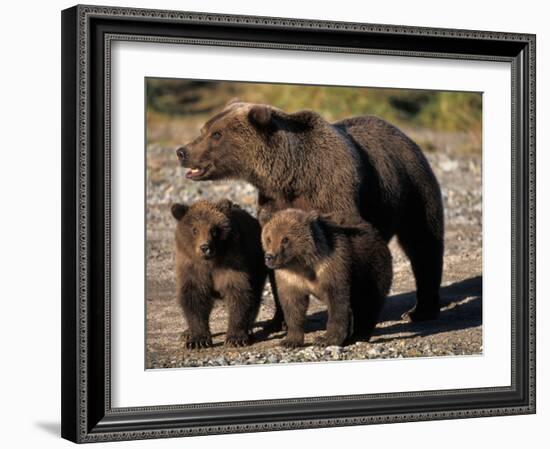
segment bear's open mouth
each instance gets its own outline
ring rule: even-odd
[[[209,167],[201,168],[194,167],[196,168],[191,168],[186,174],[185,176],[189,179],[197,179],[203,177],[207,172]]]

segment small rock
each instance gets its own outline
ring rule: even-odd
[[[380,355],[380,349],[377,347],[370,347],[366,352],[369,357],[370,358],[374,358]]]
[[[228,361],[227,360],[224,356],[221,356],[217,358],[213,361],[218,365],[223,366],[228,365]]]
[[[338,346],[329,346],[325,348],[325,352],[328,353],[334,354],[334,353],[338,354],[342,353],[342,347]]]
[[[459,165],[457,161],[452,160],[448,159],[450,160],[441,161],[439,165],[442,171],[446,172],[450,172],[455,170],[457,169]]]

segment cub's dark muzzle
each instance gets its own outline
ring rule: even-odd
[[[267,267],[272,268],[274,267],[275,256],[274,255],[270,253],[266,253],[264,257],[265,263]]]
[[[207,244],[204,244],[200,246],[200,250],[205,257],[210,257],[212,256],[214,252],[212,247],[211,246]]]

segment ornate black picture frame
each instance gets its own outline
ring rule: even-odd
[[[75,442],[122,440],[239,432],[246,432],[535,413],[535,35],[525,34],[318,21],[90,6],[76,6],[62,12],[62,382],[62,436]],[[187,43],[255,48],[409,56],[455,59],[503,61],[511,64],[512,130],[512,325],[511,386],[505,387],[342,396],[133,408],[115,408],[111,406],[110,345],[110,46],[116,39],[163,43]]]

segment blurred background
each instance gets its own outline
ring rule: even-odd
[[[151,368],[293,362],[374,358],[464,355],[481,353],[482,215],[481,149],[482,145],[482,97],[480,93],[370,88],[291,85],[150,78],[146,80],[146,129],[147,192],[146,207],[147,227],[146,311],[147,315],[146,366]],[[314,110],[331,122],[357,115],[376,115],[396,125],[420,145],[424,151],[440,183],[445,207],[446,245],[441,318],[434,322],[413,325],[401,322],[400,314],[414,305],[415,283],[408,261],[394,240],[390,245],[393,257],[394,275],[391,297],[387,302],[382,319],[371,342],[348,347],[337,353],[316,352],[310,347],[303,351],[281,351],[278,344],[284,333],[256,343],[251,347],[232,350],[223,347],[227,318],[225,308],[217,304],[210,321],[215,347],[200,351],[185,351],[180,337],[185,325],[176,297],[174,278],[174,220],[170,213],[170,205],[175,202],[192,203],[200,199],[215,201],[228,197],[255,216],[257,199],[256,188],[240,180],[195,182],[187,179],[175,156],[175,149],[197,137],[204,122],[221,110],[228,101],[236,97],[247,102],[271,104],[290,113],[304,109]],[[311,301],[306,343],[322,333],[326,316],[322,303]],[[273,302],[270,288],[266,286],[258,319],[261,323],[273,315]]]
[[[359,115],[377,115],[408,131],[425,151],[436,151],[439,144],[450,145],[458,152],[480,152],[482,99],[481,93],[347,87],[334,87],[186,80],[164,79],[147,79],[147,110],[148,142],[164,145],[179,145],[187,139],[187,128],[197,122],[202,122],[224,106],[226,102],[235,97],[247,102],[270,104],[288,112],[294,112],[303,109],[315,110],[330,121],[337,121],[347,117]]]

